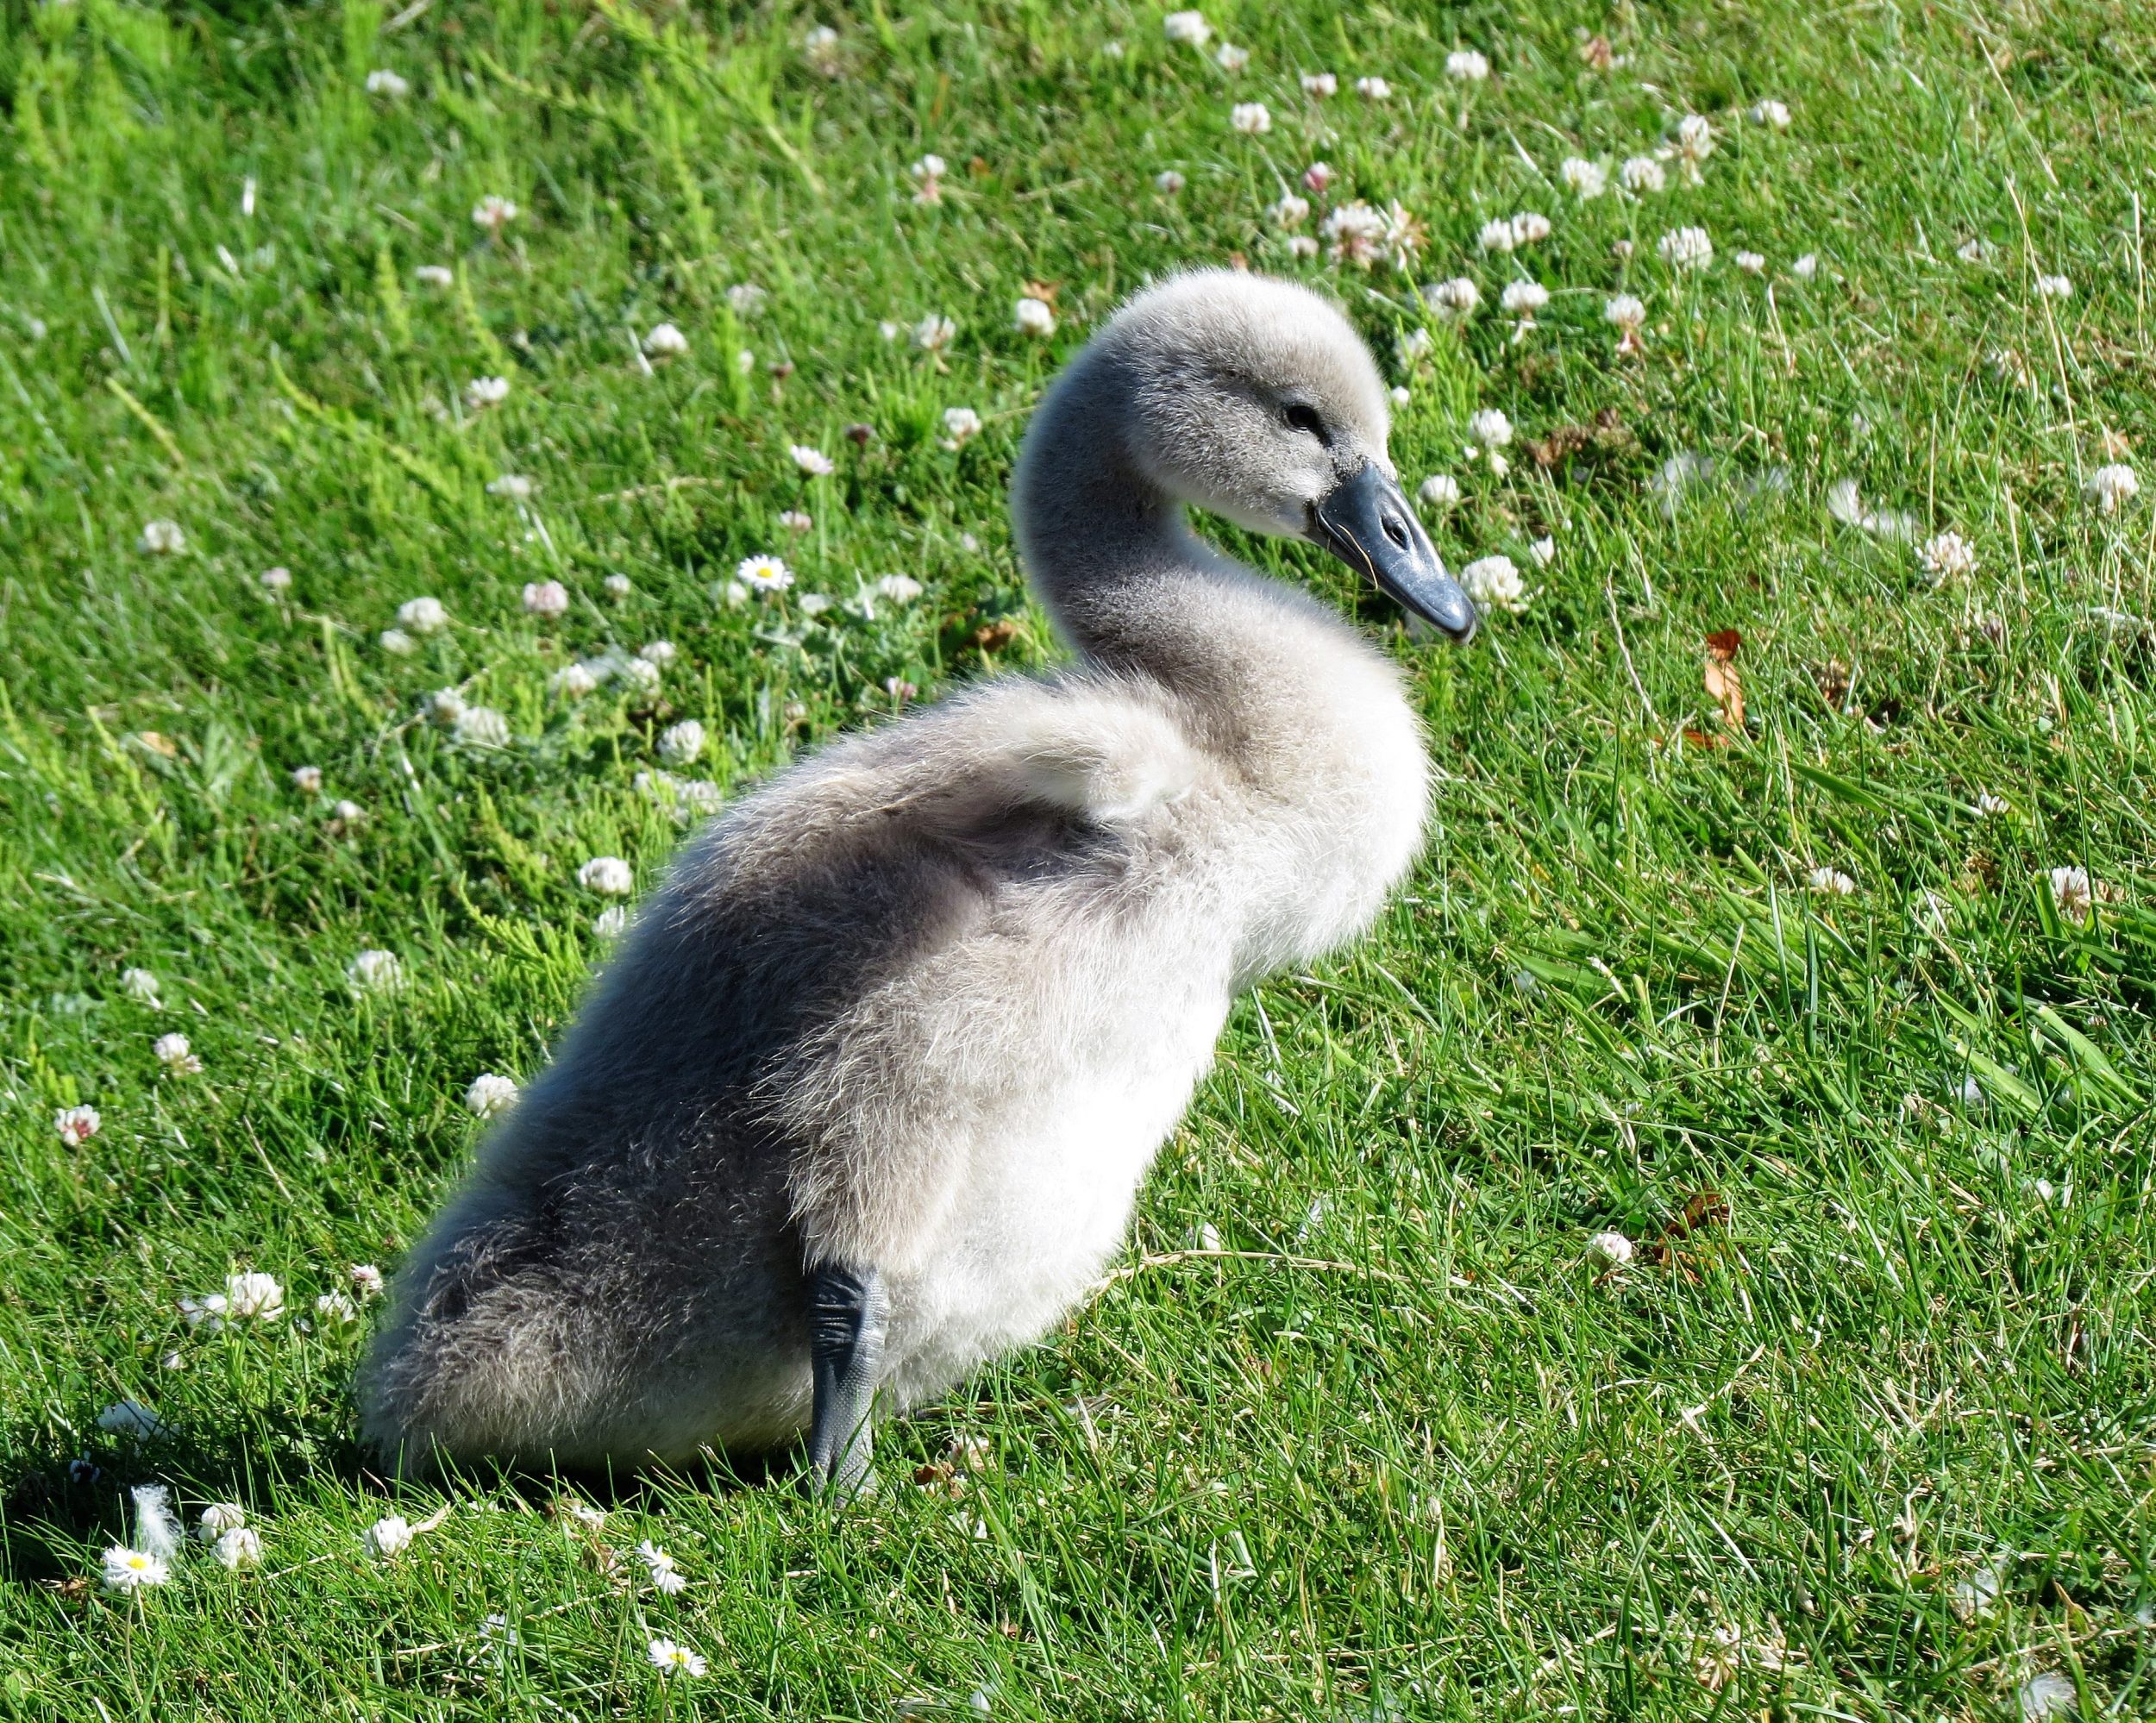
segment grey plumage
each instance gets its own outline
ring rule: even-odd
[[[385,1451],[620,1464],[785,1447],[810,1423],[812,1271],[830,1269],[874,1288],[879,1350],[861,1356],[888,1409],[919,1403],[985,1358],[1035,1338],[1081,1294],[1121,1238],[1138,1181],[1203,1072],[1235,990],[1359,932],[1419,849],[1426,774],[1420,732],[1388,663],[1335,615],[1213,552],[1182,524],[1185,502],[1270,532],[1315,536],[1368,561],[1369,533],[1320,523],[1325,501],[1359,485],[1382,505],[1376,563],[1421,554],[1423,589],[1457,598],[1390,484],[1386,392],[1363,346],[1330,304],[1292,285],[1222,273],[1185,275],[1139,296],[1098,335],[1051,391],[1031,426],[1014,484],[1014,519],[1033,586],[1080,655],[1075,668],[1045,679],[995,678],[883,728],[831,743],[727,811],[693,841],[596,987],[554,1062],[483,1144],[475,1170],[404,1265],[363,1388],[368,1436]],[[1463,599],[1444,613],[1460,634],[1473,623]]]

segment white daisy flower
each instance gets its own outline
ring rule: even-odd
[[[1791,273],[1798,279],[1808,281],[1815,278],[1820,266],[1820,260],[1816,254],[1807,253],[1799,256],[1791,265]]]
[[[1546,307],[1551,298],[1549,290],[1540,283],[1531,280],[1519,280],[1507,285],[1501,297],[1501,308],[1531,321],[1534,313]]]
[[[1710,122],[1702,116],[1692,114],[1684,116],[1677,126],[1671,151],[1682,166],[1688,183],[1697,185],[1702,181],[1702,165],[1716,147]]]
[[[2005,799],[1986,791],[1979,795],[1975,805],[1976,811],[1980,817],[1990,818],[2003,818],[2011,812],[2011,804]]]
[[[743,558],[736,567],[736,579],[749,590],[767,594],[782,592],[793,584],[793,574],[780,558],[767,554]]]
[[[652,1664],[665,1676],[682,1676],[699,1678],[707,1672],[707,1662],[704,1657],[686,1646],[662,1638],[654,1638],[649,1642],[648,1653]]]
[[[835,472],[835,463],[820,450],[811,446],[793,444],[789,446],[789,454],[797,467],[805,473],[812,477],[829,476]]]
[[[103,1582],[107,1589],[120,1593],[128,1593],[166,1584],[170,1577],[170,1567],[164,1558],[146,1551],[126,1546],[110,1546],[103,1556]]]
[[[1377,260],[1387,229],[1386,216],[1361,199],[1354,199],[1330,211],[1320,228],[1321,235],[1328,242],[1333,260],[1349,262],[1367,269]]]
[[[467,1087],[463,1099],[466,1108],[479,1118],[490,1118],[512,1106],[519,1095],[518,1085],[512,1080],[501,1075],[488,1073],[476,1077]]]

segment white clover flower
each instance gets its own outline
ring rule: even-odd
[[[1634,192],[1660,192],[1666,188],[1666,175],[1660,163],[1650,156],[1635,156],[1624,160],[1619,171],[1620,184],[1627,191]]]
[[[1530,322],[1534,313],[1547,307],[1551,296],[1549,290],[1540,283],[1531,280],[1519,280],[1508,284],[1501,296],[1501,304],[1503,310],[1522,316]]]
[[[627,599],[634,592],[634,584],[627,574],[617,572],[607,574],[602,581],[602,587],[608,597],[617,601]]]
[[[1550,218],[1538,212],[1526,211],[1514,214],[1509,221],[1515,246],[1538,243],[1550,237],[1553,229]]]
[[[1386,216],[1361,199],[1354,199],[1330,211],[1319,230],[1329,245],[1333,260],[1351,262],[1367,270],[1377,258],[1387,228]]]
[[[323,774],[319,766],[304,765],[292,770],[289,777],[294,787],[304,794],[315,794],[319,793],[323,786]]]
[[[285,1292],[281,1285],[273,1275],[260,1272],[247,1272],[227,1276],[224,1313],[234,1320],[253,1319],[266,1322],[274,1321],[284,1313]]]
[[[793,584],[793,574],[781,559],[771,554],[757,554],[744,558],[736,566],[736,577],[744,586],[755,592],[768,594],[782,592]]]
[[[427,634],[437,631],[447,624],[448,615],[441,601],[430,596],[422,596],[407,601],[400,605],[396,614],[400,627],[417,634]]]
[[[1018,332],[1033,337],[1044,338],[1053,335],[1056,328],[1056,319],[1052,307],[1037,298],[1025,295],[1015,301],[1013,308],[1013,324]]]
[[[1832,896],[1846,896],[1853,894],[1857,889],[1856,882],[1849,874],[1828,867],[1814,868],[1807,875],[1808,888],[1816,894]]]
[[[701,755],[706,744],[706,730],[700,722],[691,717],[667,728],[658,738],[657,750],[661,758],[671,764],[679,765],[693,762]]]
[[[1307,199],[1293,193],[1288,193],[1267,208],[1267,217],[1274,225],[1285,229],[1293,229],[1300,225],[1310,215],[1311,206]]]
[[[1977,559],[1971,543],[1957,531],[1948,529],[1940,533],[1927,542],[1920,553],[1924,567],[1936,580],[1964,578],[1974,573],[1977,566]]]
[[[1392,91],[1389,82],[1381,76],[1365,76],[1357,78],[1354,87],[1357,94],[1368,100],[1382,102],[1389,99]]]
[[[1269,108],[1263,103],[1251,102],[1233,104],[1230,116],[1232,128],[1239,133],[1253,135],[1263,135],[1271,130],[1272,121]]]
[[[1741,250],[1734,254],[1733,260],[1739,269],[1744,273],[1756,276],[1764,273],[1766,266],[1766,260],[1763,254],[1749,250]]]
[[[465,397],[467,404],[476,410],[481,410],[501,403],[507,398],[511,389],[509,378],[499,376],[482,376],[474,378],[466,385]]]
[[[804,60],[812,71],[827,78],[837,78],[844,70],[840,34],[831,26],[821,25],[810,29],[803,40]]]
[[[2086,921],[2092,912],[2094,895],[2090,878],[2085,868],[2076,866],[2059,866],[2049,870],[2047,877],[2054,904],[2060,915],[2077,921]]]
[[[1335,176],[1334,171],[1328,163],[1320,160],[1313,162],[1306,168],[1301,177],[1301,182],[1306,189],[1320,196],[1326,191]]]
[[[1337,94],[1338,85],[1338,75],[1329,72],[1303,73],[1300,78],[1300,87],[1306,94],[1318,99],[1326,99]]]
[[[1797,279],[1808,281],[1815,278],[1820,266],[1820,260],[1816,254],[1808,253],[1799,256],[1791,265],[1791,272]]]
[[[1163,31],[1169,41],[1194,47],[1203,47],[1212,35],[1212,28],[1200,11],[1194,9],[1173,11],[1163,18]]]
[[[1511,442],[1514,429],[1502,410],[1492,408],[1477,410],[1470,419],[1468,428],[1470,435],[1476,444],[1489,451],[1501,448]]]
[[[1240,72],[1247,66],[1250,56],[1248,49],[1223,41],[1217,49],[1214,57],[1217,62],[1224,70],[1232,74]]]
[[[252,1528],[242,1526],[228,1530],[216,1539],[211,1552],[215,1559],[227,1569],[235,1571],[259,1565],[263,1552],[260,1534]]]
[[[2003,818],[2011,812],[2011,804],[2005,799],[1986,791],[1979,795],[1975,805],[1976,811],[1980,817],[1990,818]]]
[[[290,590],[293,578],[289,568],[279,566],[266,569],[257,577],[259,585],[265,590],[273,593],[281,594]]]
[[[489,482],[486,488],[490,494],[517,502],[527,501],[536,490],[535,481],[524,475],[515,473],[503,473]]]
[[[637,656],[644,661],[661,668],[674,662],[678,655],[677,647],[669,640],[658,638],[639,648]]]
[[[1507,219],[1497,218],[1484,222],[1477,235],[1477,247],[1486,252],[1510,253],[1516,242],[1512,223]]]
[[[569,606],[569,595],[563,584],[556,580],[525,583],[522,593],[523,606],[529,614],[550,618],[564,615]]]
[[[830,476],[835,470],[835,465],[830,457],[814,447],[799,444],[791,444],[788,452],[796,467],[804,473],[812,477]]]
[[[714,602],[722,603],[731,608],[738,608],[748,601],[750,589],[740,580],[730,579],[712,585],[711,594]]]
[[[977,412],[973,408],[962,406],[945,409],[942,417],[946,436],[945,448],[956,448],[981,431],[982,423]]]
[[[55,1128],[62,1140],[70,1147],[79,1147],[99,1131],[102,1121],[97,1108],[85,1105],[60,1109],[54,1114]]]
[[[2022,1723],[2044,1723],[2044,1720],[2071,1715],[2078,1707],[2078,1689],[2071,1676],[2054,1670],[2036,1673],[2021,1685],[2016,1695],[2016,1703]]]
[[[198,1075],[203,1068],[200,1058],[191,1053],[190,1040],[185,1035],[175,1032],[158,1037],[153,1043],[154,1056],[174,1075]]]
[[[1957,247],[1956,255],[1964,264],[1975,265],[1984,262],[1990,257],[1993,248],[1988,241],[1981,237],[1971,239]]]
[[[1787,129],[1790,123],[1790,110],[1780,100],[1768,99],[1756,103],[1748,110],[1750,118],[1756,123],[1775,130]]]
[[[378,637],[378,643],[384,651],[396,656],[410,655],[416,648],[416,643],[409,634],[400,629],[384,630]]]
[[[138,542],[140,549],[146,553],[156,554],[175,554],[185,548],[185,536],[178,523],[168,519],[156,519],[147,523],[142,528]]]
[[[151,1407],[129,1398],[106,1407],[97,1417],[97,1428],[110,1434],[121,1436],[139,1444],[165,1439],[172,1433]]]
[[[1695,185],[1702,183],[1701,166],[1716,147],[1710,122],[1702,116],[1692,114],[1684,116],[1677,126],[1671,151],[1681,164],[1688,182]]]
[[[655,692],[662,683],[662,674],[658,666],[641,657],[614,661],[614,672],[632,692],[645,695]]]
[[[630,924],[630,917],[626,908],[616,905],[604,911],[594,919],[593,932],[602,939],[611,940],[619,938],[626,932]]]
[[[746,318],[757,315],[767,305],[769,297],[767,290],[754,283],[743,282],[729,286],[725,296],[730,308],[737,317]]]
[[[479,1118],[490,1118],[514,1105],[519,1095],[518,1087],[513,1080],[498,1074],[487,1073],[476,1077],[468,1087],[463,1098],[465,1108]]]
[[[159,1004],[160,984],[155,975],[146,968],[130,968],[122,972],[121,982],[123,990],[131,997],[143,1003],[154,1006]]]
[[[366,813],[362,805],[348,799],[341,799],[332,805],[332,814],[336,819],[348,823],[362,818]]]
[[[586,889],[602,895],[624,897],[634,889],[633,870],[625,861],[613,855],[591,858],[580,868],[577,877],[580,884]]]
[[[1448,474],[1432,474],[1423,480],[1417,492],[1419,500],[1426,507],[1434,511],[1448,510],[1457,505],[1462,498],[1462,489],[1456,479]]]
[[[2035,291],[2040,298],[2063,300],[2070,298],[2074,291],[2073,285],[2070,278],[2063,274],[2040,274],[2035,279]]]
[[[1487,610],[1500,610],[1516,614],[1526,612],[1529,602],[1523,579],[1513,560],[1502,554],[1495,554],[1472,561],[1459,571],[1459,583],[1478,606]]]
[[[924,588],[919,581],[901,573],[893,573],[879,578],[874,584],[872,589],[877,595],[896,604],[907,604],[921,597]]]
[[[1187,183],[1184,174],[1169,168],[1156,174],[1154,184],[1156,191],[1163,195],[1171,196],[1181,193]]]
[[[649,1641],[648,1654],[651,1662],[663,1676],[682,1676],[699,1678],[708,1671],[706,1659],[688,1647],[663,1638],[654,1638]]]
[[[119,1593],[130,1593],[166,1583],[170,1577],[170,1567],[164,1558],[147,1551],[122,1545],[109,1547],[103,1555],[103,1582],[107,1589]]]
[[[1321,248],[1317,239],[1307,234],[1294,234],[1287,238],[1286,246],[1290,255],[1299,259],[1315,258]]]
[[[1480,289],[1471,279],[1462,277],[1425,286],[1421,294],[1428,306],[1441,318],[1447,321],[1462,320],[1471,315],[1481,303]]]
[[[384,1277],[379,1267],[370,1263],[357,1263],[350,1266],[348,1276],[354,1290],[362,1300],[371,1300],[380,1296],[384,1289]]]
[[[325,1325],[334,1327],[348,1326],[360,1321],[359,1312],[349,1298],[342,1292],[329,1292],[317,1296],[313,1305],[317,1317]]]
[[[2130,501],[2138,494],[2138,479],[2134,467],[2122,463],[2113,463],[2098,467],[2090,476],[2084,487],[2084,498],[2106,516],[2115,513],[2122,504]]]
[[[1388,390],[1388,398],[1395,408],[1404,408],[1409,404],[1412,396],[1410,390],[1403,385],[1395,385]]]
[[[513,738],[506,718],[499,711],[482,705],[470,705],[458,714],[454,722],[453,733],[457,742],[468,747],[492,749],[507,748]]]
[[[1555,561],[1557,554],[1557,545],[1553,536],[1545,536],[1532,542],[1529,547],[1530,555],[1538,566],[1546,567]]]
[[[379,68],[369,72],[365,80],[366,93],[381,96],[392,100],[401,99],[410,93],[411,85],[408,80],[393,70]]]
[[[558,695],[569,699],[582,699],[596,691],[599,685],[599,678],[585,663],[578,662],[563,667],[548,679],[549,688]]]
[[[1608,170],[1601,163],[1577,157],[1567,157],[1560,166],[1560,178],[1579,201],[1589,201],[1603,196],[1608,187]]]
[[[414,271],[415,278],[421,285],[439,290],[445,290],[454,285],[454,276],[452,269],[441,265],[422,265]]]
[[[955,337],[956,326],[954,321],[946,316],[931,314],[912,326],[912,335],[916,345],[931,353],[939,352],[949,345]]]
[[[498,239],[504,229],[521,213],[514,202],[498,195],[488,194],[472,209],[471,218],[474,224],[486,230],[492,237]]]
[[[1456,50],[1448,54],[1445,65],[1446,74],[1457,80],[1473,82],[1487,79],[1490,70],[1489,60],[1482,53],[1472,50]]]
[[[235,1502],[211,1503],[202,1513],[194,1534],[197,1541],[213,1544],[226,1532],[246,1526],[247,1515],[243,1505]]]
[[[1673,270],[1698,270],[1707,267],[1713,261],[1714,249],[1711,239],[1704,229],[1697,227],[1684,227],[1664,234],[1658,242],[1658,252]]]
[[[1589,1262],[1595,1267],[1605,1270],[1621,1267],[1634,1259],[1635,1249],[1633,1241],[1621,1232],[1606,1231],[1594,1234],[1587,1242],[1586,1251]]]
[[[387,992],[400,985],[403,978],[401,963],[393,953],[379,949],[367,949],[358,953],[347,968],[347,978],[355,990],[366,992]]]
[[[413,1539],[412,1529],[404,1516],[392,1513],[376,1520],[363,1534],[362,1542],[367,1553],[378,1562],[392,1559],[408,1549]]]

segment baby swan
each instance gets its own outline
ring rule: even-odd
[[[1476,620],[1401,496],[1387,455],[1388,395],[1366,348],[1332,304],[1293,285],[1223,272],[1186,274],[1138,295],[1087,347],[1038,409],[1016,473],[1013,514],[1030,579],[1079,659],[1047,679],[993,678],[899,721],[829,745],[730,809],[693,840],[608,968],[553,1062],[485,1143],[476,1169],[404,1263],[363,1385],[368,1438],[388,1456],[621,1467],[782,1449],[806,1432],[818,1477],[850,1491],[867,1474],[871,1410],[901,1411],[1049,1328],[1092,1283],[1122,1238],[1139,1180],[1205,1071],[1236,991],[1361,932],[1419,851],[1426,799],[1421,733],[1388,660],[1329,610],[1221,556],[1188,530],[1185,504],[1332,550],[1441,631],[1464,641]]]

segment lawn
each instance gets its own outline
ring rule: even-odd
[[[2156,192],[2156,16],[2127,3],[1436,5],[1213,4],[1205,34],[1147,6],[874,0],[862,7],[9,3],[0,19],[0,1714],[28,1719],[2040,1718],[2156,1715],[2156,512],[2133,478],[2156,435],[2143,230]],[[882,1490],[836,1517],[777,1478],[385,1480],[355,1444],[351,1378],[377,1306],[356,1264],[390,1271],[469,1155],[492,1077],[536,1072],[630,905],[706,811],[832,734],[1059,654],[1012,554],[1004,493],[1025,417],[1046,381],[1129,291],[1179,266],[1235,260],[1337,294],[1402,390],[1392,451],[1451,564],[1517,599],[1464,651],[1422,639],[1317,554],[1206,523],[1229,548],[1358,614],[1410,675],[1439,776],[1426,859],[1367,942],[1244,1002],[1107,1282],[1059,1331],[885,1438]],[[252,1537],[186,1541],[154,1585],[106,1585],[142,1484],[167,1485],[187,1523],[236,1503]],[[740,586],[771,555],[792,588]]]

